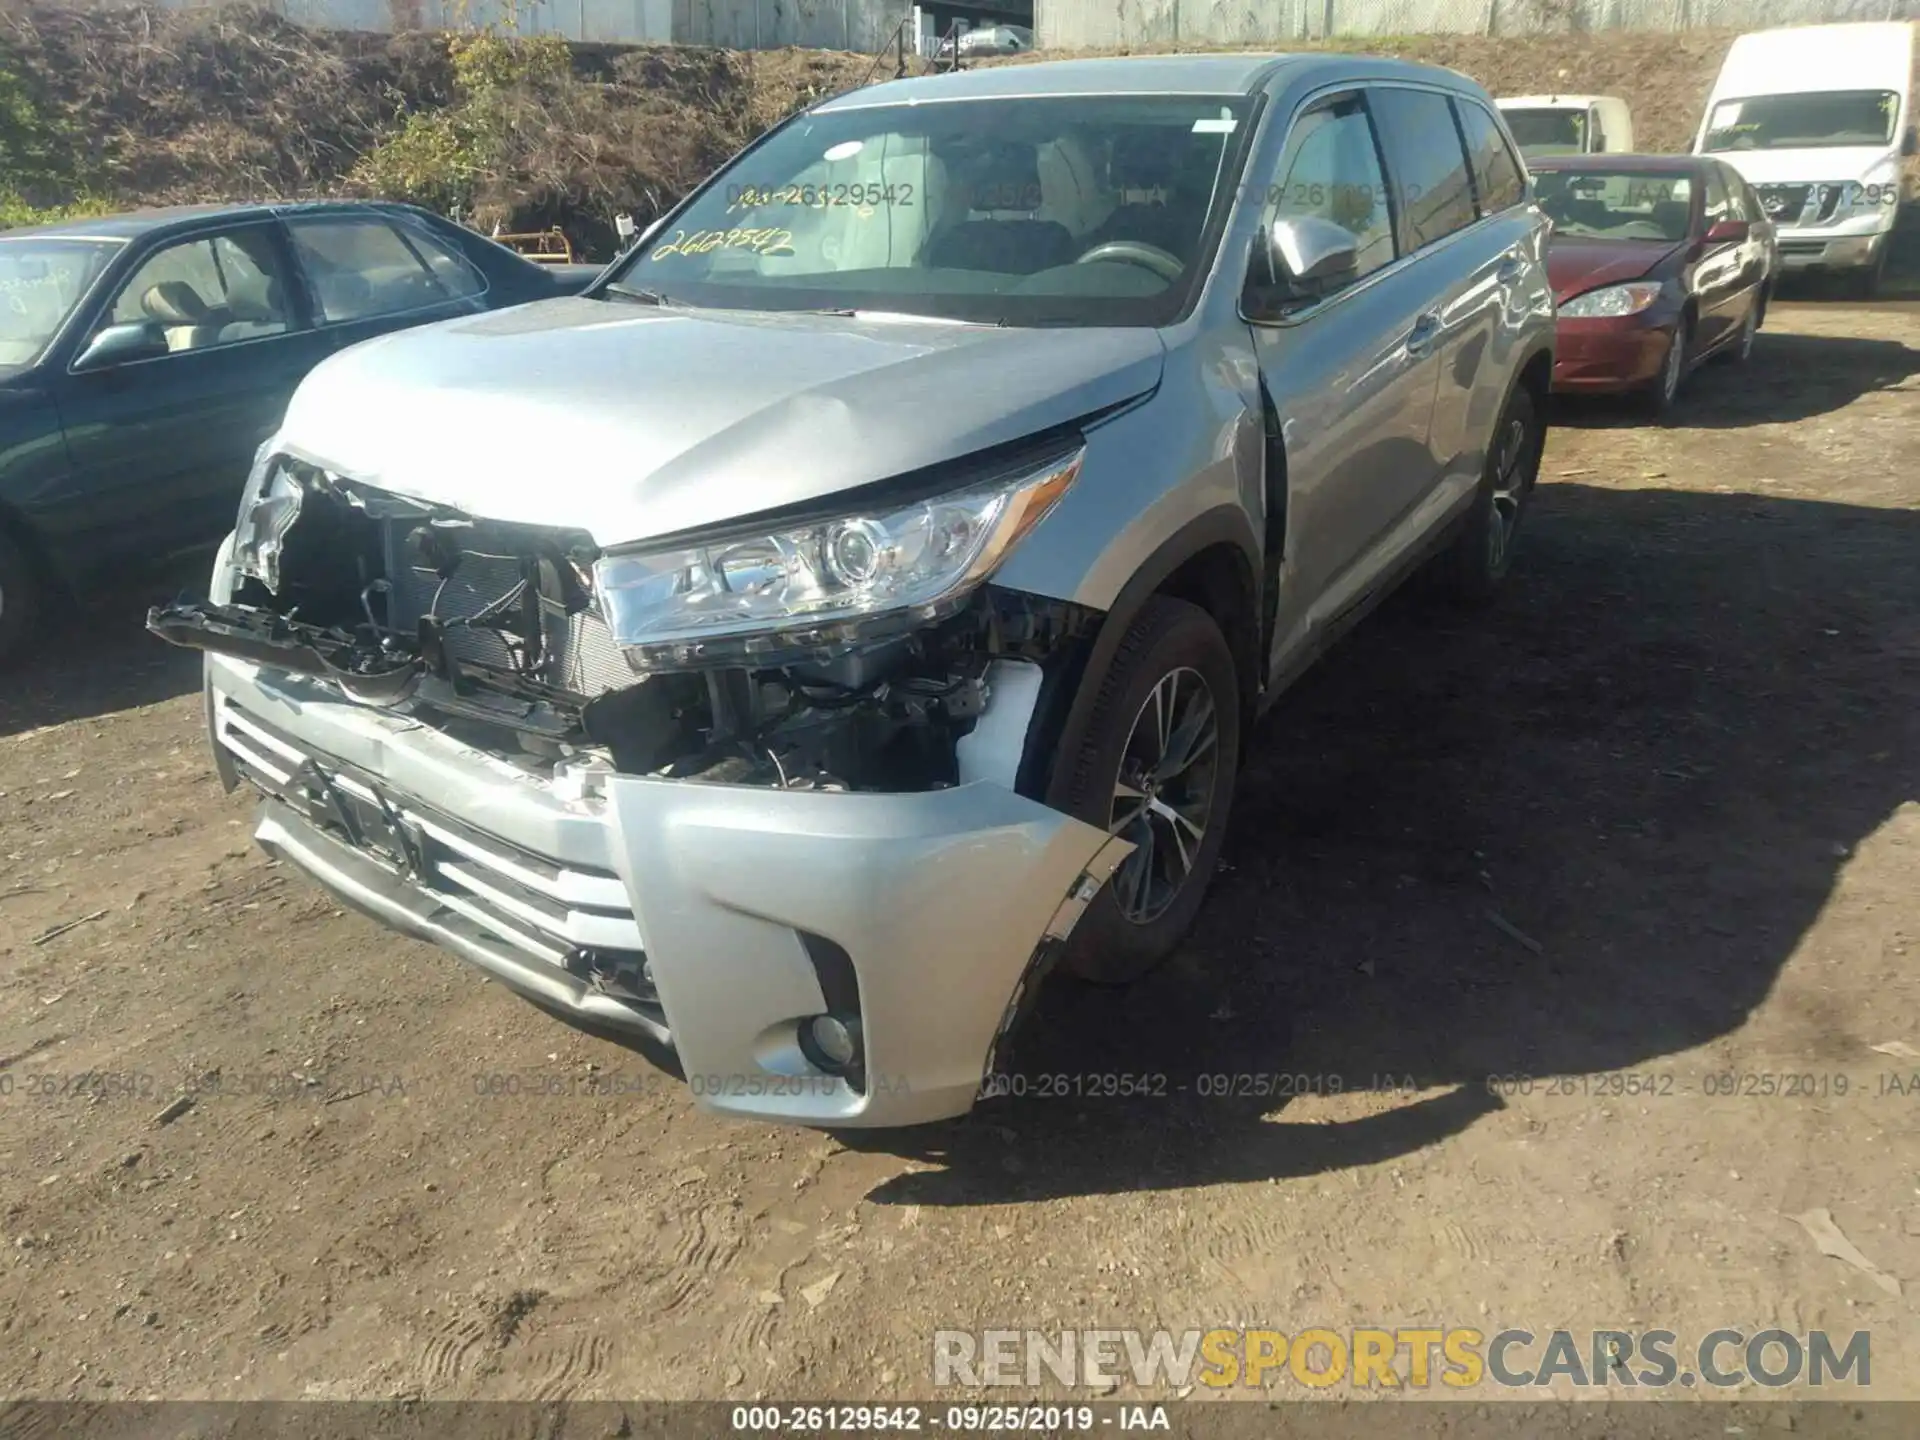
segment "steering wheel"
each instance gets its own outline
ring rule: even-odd
[[[1177,281],[1185,271],[1184,262],[1168,251],[1143,242],[1128,240],[1113,240],[1096,245],[1077,258],[1076,265],[1104,261],[1117,261],[1134,264],[1151,271],[1170,282]]]

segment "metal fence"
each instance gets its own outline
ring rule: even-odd
[[[1920,18],[1920,0],[1035,0],[1035,26],[1044,47],[1076,49],[1175,44],[1256,44],[1294,39],[1433,33],[1520,34],[1548,31],[1616,29],[1667,30],[1702,27],[1748,30],[1781,25]]]
[[[521,35],[555,34],[577,41],[612,43],[679,43],[753,49],[790,46],[872,52],[890,35],[906,11],[904,0],[263,0],[269,7],[298,23],[312,27],[383,32],[489,25]],[[170,8],[192,8],[218,0],[158,0]]]

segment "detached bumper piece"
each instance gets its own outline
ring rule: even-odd
[[[288,619],[271,611],[246,606],[187,602],[151,608],[146,622],[150,633],[180,647],[228,655],[291,673],[336,681],[373,703],[389,703],[407,696],[425,670],[419,655],[397,650],[368,632],[356,634],[336,628],[323,628]]]

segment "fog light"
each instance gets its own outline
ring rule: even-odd
[[[862,1042],[858,1019],[827,1014],[814,1017],[802,1023],[799,1034],[801,1050],[810,1063],[830,1074],[844,1074],[858,1067],[861,1058]]]

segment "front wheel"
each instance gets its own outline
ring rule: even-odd
[[[1644,393],[1645,406],[1649,414],[1655,417],[1666,417],[1675,407],[1682,384],[1686,376],[1688,353],[1692,337],[1690,324],[1683,316],[1675,326],[1659,373]]]
[[[1872,262],[1850,276],[1847,289],[1851,298],[1864,301],[1877,299],[1883,284],[1892,242],[1890,237],[1880,247]]]
[[[1206,611],[1183,601],[1155,595],[1133,620],[1102,680],[1085,737],[1073,758],[1064,807],[1077,817],[1136,845],[1076,927],[1060,962],[1069,974],[1096,984],[1121,984],[1138,978],[1168,956],[1191,929],[1216,866],[1230,810],[1239,742],[1240,705],[1235,661],[1221,629]]]

